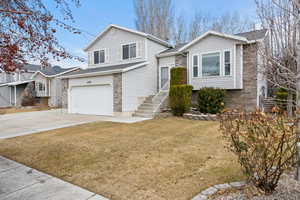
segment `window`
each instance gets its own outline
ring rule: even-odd
[[[45,91],[45,84],[41,82],[38,82],[36,85],[38,91]]]
[[[100,54],[99,56],[99,51],[94,51],[94,64],[99,64],[99,58]]]
[[[105,63],[105,50],[101,50],[99,51],[94,51],[94,64]]]
[[[225,51],[224,54],[224,61],[225,73],[224,71],[225,75],[226,76],[230,76],[231,74],[231,52],[229,51]]]
[[[193,56],[193,77],[198,77],[198,72],[199,66],[198,57],[199,59],[198,55],[194,55],[196,56]]]
[[[123,51],[122,56],[123,60],[131,59],[136,58],[137,52],[137,48],[135,47],[137,47],[136,43],[131,43],[133,44],[123,45],[122,48],[122,53]]]
[[[202,75],[205,76],[219,76],[220,74],[220,53],[212,53],[208,54],[203,54],[202,57]]]

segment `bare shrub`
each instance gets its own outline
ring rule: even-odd
[[[223,113],[220,118],[221,120],[220,129],[227,143],[227,147],[237,156],[245,174],[250,182],[259,189],[266,193],[272,193],[275,189],[282,174],[295,164],[296,146],[297,141],[295,125],[295,120],[287,118],[287,116],[279,113],[278,110],[274,110],[274,114],[268,115],[258,110],[252,113],[248,113],[242,112],[238,113],[230,111]]]
[[[23,106],[34,106],[36,102],[35,96],[36,97],[35,91],[35,87],[33,83],[32,82],[28,84],[24,90],[22,95],[21,104]]]

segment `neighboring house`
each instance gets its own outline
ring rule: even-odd
[[[1,68],[0,71],[0,107],[2,107],[21,106],[21,100],[22,94],[28,83],[32,82],[33,81],[31,78],[33,74],[37,71],[41,69],[41,66],[37,65],[25,65],[20,69],[18,69],[14,72],[4,72]]]
[[[230,35],[212,31],[206,33],[191,42],[174,47],[170,44],[151,35],[115,25],[110,25],[91,42],[85,49],[88,55],[88,69],[74,72],[62,77],[64,81],[63,105],[72,113],[106,115],[132,114],[149,117],[155,113],[167,98],[170,76],[170,68],[177,66],[187,67],[188,73],[188,83],[194,87],[194,96],[201,87],[216,87],[226,89],[228,94],[226,102],[229,107],[238,107],[253,108],[259,106],[259,98],[262,89],[266,91],[266,82],[263,75],[258,70],[260,60],[257,51],[257,45],[262,43],[267,37],[267,30],[260,30],[234,35]]]
[[[57,98],[62,92],[61,83],[61,79],[57,79],[57,77],[73,71],[78,68],[72,68],[64,69],[58,66],[44,68],[39,65],[34,65],[28,64],[19,69],[14,72],[5,72],[2,70],[0,70],[0,107],[21,106],[23,92],[29,83],[37,81],[39,84],[36,83],[34,84],[42,87],[36,87],[37,100],[44,100],[41,98],[45,98],[49,99],[49,105],[47,100],[43,102],[52,107],[57,107],[61,106],[61,99]],[[47,91],[47,96],[41,94],[41,90]]]
[[[49,106],[50,107],[62,107],[62,90],[63,92],[62,84],[62,80],[58,78],[59,76],[68,74],[69,73],[77,70],[79,68],[62,68],[58,66],[55,66],[51,67],[47,67],[37,71],[33,74],[31,78],[35,83],[36,97],[39,98],[40,102]]]

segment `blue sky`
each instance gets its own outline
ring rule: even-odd
[[[94,38],[90,35],[96,35],[104,29],[108,24],[115,24],[131,28],[135,28],[134,21],[135,17],[134,15],[133,0],[81,0],[81,7],[73,9],[73,14],[76,22],[72,25],[85,31],[91,34],[74,35],[67,32],[59,31],[57,32],[57,36],[62,45],[70,52],[75,55],[83,57],[86,56],[82,49]],[[245,15],[252,18],[255,14],[255,5],[254,0],[174,0],[175,12],[178,14],[183,14],[190,18],[196,11],[201,11],[208,13],[212,16],[219,16],[225,13],[230,12],[238,11],[241,15]],[[80,63],[68,60],[69,61],[55,62],[52,64],[58,64],[64,67],[71,67],[78,66],[85,67],[87,63]],[[53,7],[52,11],[55,13],[57,12]]]

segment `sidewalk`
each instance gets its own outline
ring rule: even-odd
[[[59,179],[43,173],[31,168],[25,166],[14,161],[9,160],[1,156],[0,157],[0,200],[108,200],[108,199],[79,187],[63,181]]]

